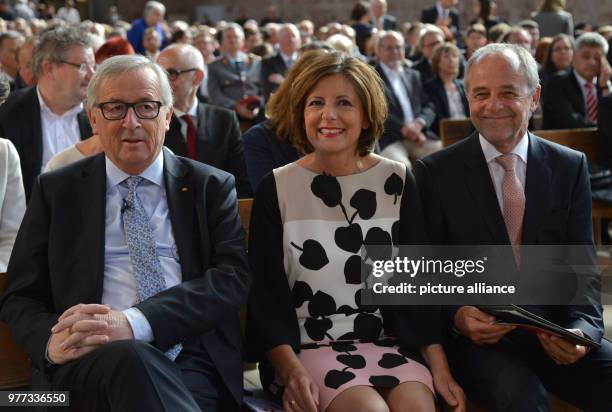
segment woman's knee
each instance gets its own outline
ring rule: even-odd
[[[435,411],[435,405],[434,396],[430,389],[424,384],[420,382],[404,382],[388,392],[386,399],[388,405],[391,412],[408,412]]]
[[[374,388],[366,386],[355,386],[344,391],[334,398],[326,410],[326,412],[388,412],[390,411],[385,400]]]

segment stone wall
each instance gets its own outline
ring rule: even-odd
[[[201,0],[167,0],[162,2],[168,7],[168,17],[172,19],[179,18],[191,21],[196,18],[198,7],[203,13],[204,7],[212,18],[222,18],[230,20],[238,15],[239,9],[244,7],[249,15],[259,20],[263,15],[267,6],[271,4],[276,4],[286,21],[296,21],[307,17],[319,24],[333,20],[348,22],[350,10],[356,0]],[[604,0],[567,0],[567,10],[574,14],[574,22],[587,21],[596,24],[612,23],[612,1]],[[500,16],[512,23],[526,17],[539,6],[540,0],[497,0]],[[421,8],[434,4],[434,0],[389,0],[389,12],[397,17],[400,21],[419,20]],[[127,21],[140,16],[146,0],[117,0],[120,12]],[[458,6],[462,15],[462,27],[472,18],[472,0],[460,0]],[[107,0],[95,0],[95,2],[103,2]],[[97,7],[95,14],[100,13]],[[99,19],[105,18],[100,15]]]

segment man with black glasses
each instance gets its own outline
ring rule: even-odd
[[[32,366],[47,375],[53,390],[70,390],[70,407],[76,410],[149,411],[237,411],[242,397],[241,347],[237,308],[244,303],[250,282],[232,175],[199,162],[174,155],[162,145],[172,117],[173,97],[166,73],[143,56],[116,56],[104,62],[90,81],[86,107],[94,131],[98,134],[104,152],[37,178],[7,272],[6,292],[0,301],[0,316],[32,361]]]
[[[95,60],[89,34],[74,28],[58,28],[44,32],[34,50],[31,63],[35,74],[38,78],[38,86],[22,89],[12,93],[8,101],[0,110],[0,135],[14,142],[20,157],[24,184],[28,200],[36,176],[44,170],[48,161],[57,153],[92,135],[82,103],[85,98],[88,84],[95,70]]]
[[[196,94],[204,75],[204,61],[202,55],[193,45],[175,44],[163,49],[156,62],[167,71],[174,97],[174,111],[164,144],[177,155],[188,157],[221,169],[235,175],[238,198],[251,198],[252,194],[246,171],[243,145],[238,120],[235,113],[228,109],[198,102]]]

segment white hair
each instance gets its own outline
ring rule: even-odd
[[[163,3],[156,1],[148,1],[145,5],[144,9],[144,13],[146,14],[150,11],[153,10],[157,10],[161,15],[165,15],[166,9],[165,5]]]

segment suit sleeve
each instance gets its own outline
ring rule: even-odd
[[[543,114],[544,128],[556,129],[577,128],[591,127],[596,125],[587,120],[584,114],[576,110],[571,101],[572,96],[568,96],[568,81],[562,81],[568,78],[564,77],[553,76],[546,85],[546,88],[543,92]],[[573,96],[574,99],[582,99],[582,95]]]
[[[592,272],[585,274],[587,278],[587,290],[586,294],[592,305],[568,306],[568,322],[565,326],[569,328],[578,328],[592,339],[598,342],[602,340],[604,327],[603,322],[603,312],[599,297],[599,292],[601,288],[600,277],[596,270],[596,259],[593,245],[592,218],[591,209],[592,203],[587,161],[585,155],[582,154],[572,193],[572,201],[569,212],[567,234],[567,245],[583,245],[585,247],[573,246],[574,249],[578,248],[580,262],[582,267],[589,267]]]
[[[283,264],[283,231],[275,183],[273,174],[269,173],[261,182],[254,200],[249,237],[249,260],[253,273],[253,284],[247,307],[247,326],[246,330],[247,344],[247,358],[251,361],[260,361],[264,359],[267,352],[279,345],[290,344],[297,353],[300,343],[298,324],[295,308]]]
[[[267,173],[273,170],[277,165],[274,159],[269,140],[266,135],[265,125],[258,125],[249,129],[242,137],[244,144],[244,154],[248,177],[253,191],[257,190],[259,184]]]
[[[7,273],[6,290],[0,301],[0,319],[6,323],[19,346],[25,351],[35,367],[40,370],[44,370],[46,347],[51,334],[50,328],[56,323],[59,316],[54,310],[49,272],[48,255],[50,219],[50,211],[45,200],[39,176],[35,181],[30,201],[21,226],[16,239]]]
[[[247,170],[245,160],[244,146],[236,113],[232,112],[229,114],[228,129],[228,145],[225,170],[232,174],[235,178],[238,198],[251,198],[253,195],[247,174]]]
[[[250,283],[250,277],[244,244],[241,222],[239,218],[233,177],[228,175],[225,180],[209,177],[202,199],[196,206],[199,219],[202,254],[211,254],[209,267],[204,268],[201,276],[185,281],[154,296],[136,305],[149,321],[155,337],[155,345],[164,351],[177,343],[212,330],[231,313],[237,313],[238,308],[245,303]]]

